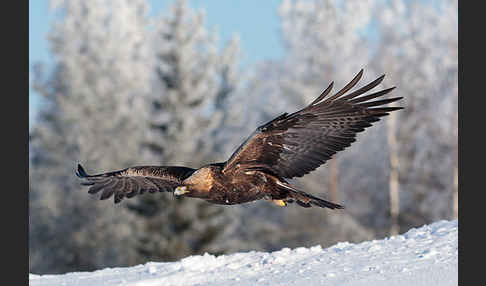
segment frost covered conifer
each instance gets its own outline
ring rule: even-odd
[[[149,139],[147,145],[159,165],[178,165],[196,168],[216,160],[226,160],[227,154],[218,153],[224,143],[225,135],[220,133],[228,112],[227,102],[238,86],[238,40],[232,40],[221,52],[217,46],[217,36],[205,27],[204,13],[195,11],[189,7],[186,1],[179,0],[169,7],[169,12],[163,15],[155,21],[152,37],[152,45],[155,57],[155,75],[153,92],[151,96],[152,104]],[[150,260],[172,260],[192,254],[207,251],[218,253],[224,252],[226,245],[213,243],[222,235],[226,235],[231,228],[227,227],[237,217],[232,215],[222,206],[209,205],[205,202],[162,195],[163,196],[144,196],[138,204],[131,204],[130,209],[147,221],[139,248],[140,252]]]
[[[55,12],[59,13],[48,37],[54,60],[53,68],[43,72],[37,67],[34,87],[43,97],[45,105],[30,135],[30,177],[29,224],[30,270],[36,272],[48,271],[53,272],[92,270],[100,267],[128,265],[141,262],[135,250],[138,224],[133,214],[127,211],[124,205],[115,206],[108,202],[91,203],[92,198],[82,191],[74,174],[77,162],[82,163],[94,172],[142,163],[144,159],[141,150],[141,145],[144,140],[148,110],[145,98],[150,90],[150,78],[152,61],[147,43],[148,7],[145,1],[66,0],[54,3]]]

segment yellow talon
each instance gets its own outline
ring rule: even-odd
[[[287,206],[287,203],[283,200],[272,200],[272,202],[278,206],[282,207]]]

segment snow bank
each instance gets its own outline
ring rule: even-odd
[[[143,265],[123,268],[108,268],[92,272],[76,272],[59,275],[39,275],[29,274],[29,285],[142,285],[146,286],[157,285],[304,285],[376,285],[409,286],[458,285],[458,220],[453,221],[441,221],[411,230],[404,234],[383,239],[354,244],[342,242],[323,250],[320,245],[309,248],[283,249],[272,253],[256,252],[240,253],[216,256],[207,254],[200,256],[190,256],[177,262],[165,263],[150,262]]]

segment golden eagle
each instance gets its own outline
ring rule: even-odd
[[[88,175],[79,164],[76,175],[83,179],[82,185],[90,186],[88,193],[95,194],[102,191],[100,200],[108,199],[114,194],[114,202],[118,203],[124,199],[147,192],[152,193],[166,191],[178,196],[184,196],[202,199],[211,203],[227,205],[239,204],[262,199],[270,200],[283,207],[292,201],[303,207],[319,206],[323,208],[338,209],[344,206],[324,200],[297,189],[285,179],[304,176],[329,160],[335,153],[344,149],[356,140],[356,135],[384,116],[403,107],[389,107],[385,105],[403,98],[399,97],[369,101],[391,92],[394,87],[366,95],[360,96],[383,82],[384,75],[370,83],[352,92],[346,94],[361,78],[363,69],[350,82],[334,95],[329,96],[333,86],[333,82],[308,106],[292,114],[285,113],[257,128],[239,147],[226,162],[208,164],[198,169],[175,166],[138,166],[96,175]]]

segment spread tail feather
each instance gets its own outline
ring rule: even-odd
[[[302,191],[296,189],[289,184],[280,182],[277,184],[282,187],[288,191],[287,201],[290,202],[293,200],[299,205],[303,207],[308,208],[314,205],[322,208],[339,209],[344,209],[344,206],[330,202],[314,196]]]

